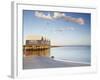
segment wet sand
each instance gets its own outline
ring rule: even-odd
[[[23,69],[35,69],[48,68],[58,68],[62,67],[60,68],[65,67],[77,67],[86,66],[90,66],[90,64],[77,63],[73,62],[69,62],[65,61],[67,62],[62,61],[58,61],[48,57],[36,56],[32,56],[34,57],[31,56],[29,57],[24,57],[23,60]]]

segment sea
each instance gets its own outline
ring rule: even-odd
[[[56,60],[69,61],[79,63],[83,63],[90,64],[91,62],[91,46],[66,46],[64,47],[54,47],[50,49],[50,56],[54,56],[55,61]]]

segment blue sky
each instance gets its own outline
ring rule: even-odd
[[[79,13],[63,12],[59,12],[41,11],[27,10],[23,10],[23,22],[24,36],[24,40],[25,42],[25,37],[29,35],[44,36],[50,40],[52,45],[90,45],[91,43],[91,21],[90,23],[91,18],[91,14],[87,13]]]

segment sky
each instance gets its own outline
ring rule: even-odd
[[[33,34],[34,38],[40,36],[38,37],[42,36],[51,41],[51,45],[91,45],[91,14],[89,13],[78,13],[66,12],[62,12],[46,11],[41,11],[27,10],[23,10],[23,22],[24,36],[23,34],[24,38],[24,45],[25,43],[26,37],[31,35],[32,36]]]

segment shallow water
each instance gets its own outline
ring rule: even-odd
[[[72,46],[70,47],[55,47],[50,49],[50,56],[54,56],[55,58],[55,59],[68,61],[72,61],[82,63],[89,63],[90,65],[91,61],[91,47],[89,46],[84,46],[78,47],[80,46],[73,46],[75,47]]]

